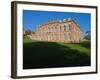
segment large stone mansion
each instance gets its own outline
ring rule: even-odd
[[[41,25],[39,25],[34,34],[33,32],[30,36],[30,37],[32,40],[45,41],[56,42],[60,42],[75,43],[79,43],[83,41],[83,35],[82,31],[80,27],[75,20],[69,19],[63,19],[65,20],[61,20],[51,21]]]

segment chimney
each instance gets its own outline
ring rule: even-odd
[[[62,22],[62,20],[59,20],[59,22]]]
[[[71,18],[68,18],[68,21],[71,21]]]
[[[66,22],[68,20],[64,19],[63,18],[63,22]]]

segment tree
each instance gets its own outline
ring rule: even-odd
[[[86,36],[84,38],[88,40],[92,39],[91,38],[91,32],[89,31],[87,31],[85,32]]]
[[[31,35],[32,33],[32,31],[30,30],[26,30],[25,33],[25,35]]]

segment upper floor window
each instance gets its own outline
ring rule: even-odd
[[[47,34],[48,30],[48,29],[46,29],[45,31]]]
[[[69,30],[69,25],[67,24],[68,25],[64,25],[64,29],[65,31]]]

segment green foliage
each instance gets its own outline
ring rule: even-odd
[[[32,41],[28,35],[24,35],[23,38],[24,40],[22,41],[27,42],[31,42]]]
[[[25,33],[25,35],[31,35],[32,31],[30,30],[26,30]]]
[[[90,61],[90,42],[88,41],[82,43],[76,44],[57,42],[51,42],[33,41],[28,39],[28,41],[24,41],[23,52],[24,52],[23,63],[24,69],[39,68],[43,68],[58,67],[67,67],[82,66],[89,66],[91,62]]]
[[[86,31],[86,35],[85,35],[84,39],[89,40],[91,39],[91,32],[90,31]]]

